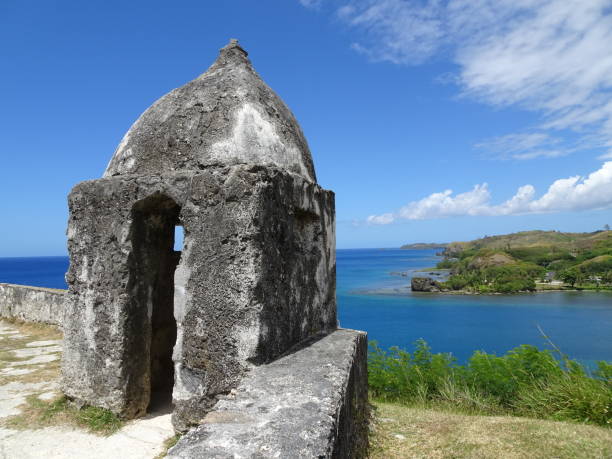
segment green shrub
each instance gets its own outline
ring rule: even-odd
[[[457,260],[447,259],[445,259],[437,263],[436,268],[441,269],[451,269],[457,264]]]
[[[495,292],[504,293],[511,293],[529,291],[534,291],[536,286],[534,279],[543,276],[544,269],[532,263],[520,263],[503,266],[496,266],[478,269],[468,269],[464,261],[458,263],[454,272],[447,281],[443,283],[443,286],[452,290],[467,290],[482,293],[491,293]]]
[[[369,386],[370,390],[375,397],[385,400],[413,400],[420,397],[426,399],[437,392],[443,380],[452,376],[455,359],[449,354],[432,354],[430,348],[424,340],[418,340],[415,344],[416,348],[413,354],[394,346],[387,351],[380,348],[375,341],[370,343],[371,350],[369,356],[368,366]]]
[[[371,343],[368,365],[369,384],[371,396],[377,399],[424,406],[441,406],[466,412],[487,414],[502,413],[552,419],[577,421],[610,426],[612,421],[612,365],[605,362],[599,362],[597,370],[591,378],[580,364],[563,356],[559,360],[549,350],[539,350],[536,346],[522,345],[501,356],[476,351],[465,365],[458,365],[453,355],[444,353],[434,354],[424,340],[417,340],[413,354],[394,346],[387,351],[378,346],[376,342]]]

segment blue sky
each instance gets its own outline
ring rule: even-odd
[[[160,96],[203,73],[231,36],[239,39],[261,76],[285,100],[300,122],[311,147],[320,184],[336,192],[338,247],[394,247],[406,242],[459,240],[528,229],[593,231],[612,221],[612,2],[608,0],[327,0],[271,0],[219,2],[187,1],[48,1],[4,0],[0,3],[0,86],[2,90],[0,165],[1,216],[0,256],[65,255],[66,195],[76,182],[100,177],[123,134],[143,111]]]

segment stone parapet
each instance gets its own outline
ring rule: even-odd
[[[199,426],[188,433],[169,451],[168,458],[187,459],[204,457],[219,458],[275,457],[284,458],[365,458],[367,451],[367,422],[368,418],[367,387],[367,336],[364,332],[340,329],[332,333],[312,340],[273,362],[253,368],[236,389],[219,400],[212,411],[206,415]]]
[[[10,319],[14,319],[29,322],[34,322],[43,323],[61,326],[63,319],[65,290],[20,285],[0,283],[0,317]]]

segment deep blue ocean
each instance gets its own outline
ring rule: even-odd
[[[612,294],[589,292],[557,292],[510,295],[482,295],[466,296],[410,293],[407,288],[414,270],[434,266],[438,260],[434,250],[356,249],[337,251],[337,295],[340,326],[368,331],[370,340],[377,340],[383,348],[395,345],[411,349],[415,339],[424,338],[435,352],[452,352],[462,363],[476,350],[502,354],[521,344],[532,344],[542,348],[549,348],[538,330],[538,324],[565,354],[590,366],[597,360],[612,361]],[[66,288],[64,276],[68,266],[68,257],[39,257],[35,258],[0,258],[0,282],[59,288]],[[392,272],[407,272],[407,278],[391,274]]]

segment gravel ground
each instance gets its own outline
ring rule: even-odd
[[[96,435],[70,425],[53,425],[42,428],[18,429],[7,427],[7,421],[22,412],[27,397],[35,396],[44,401],[51,400],[61,395],[58,390],[59,374],[59,364],[62,342],[59,334],[54,328],[35,325],[21,325],[0,321],[0,458],[85,458],[89,459],[108,458],[153,458],[163,452],[165,440],[174,436],[169,408],[128,423],[117,432],[109,436]]]

